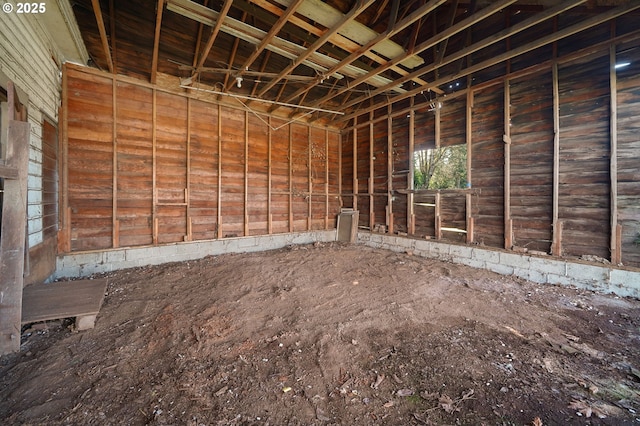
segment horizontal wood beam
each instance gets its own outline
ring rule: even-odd
[[[333,98],[343,93],[364,82],[373,76],[379,74],[400,63],[412,54],[418,54],[434,46],[452,36],[464,30],[496,13],[505,7],[516,2],[518,0],[500,0],[484,9],[422,43],[409,53],[406,53],[391,60],[372,71],[355,79],[350,85],[320,99],[311,105],[316,106]],[[392,86],[397,87],[399,82],[404,82],[412,79],[407,76],[419,77],[416,73],[411,73],[399,79],[394,80],[394,82],[385,86],[383,91],[388,91]],[[347,108],[373,96],[374,95],[367,95],[351,101],[342,107]],[[428,88],[438,89],[436,84],[431,84]],[[375,93],[381,93],[381,90],[376,90]],[[420,73],[421,76],[426,73]]]
[[[446,57],[439,62],[435,62],[410,73],[396,80],[394,84],[407,82],[413,77],[420,76],[440,68],[465,57],[482,49],[505,39],[553,17],[558,15],[563,12],[587,1],[588,0],[570,0],[539,14],[534,16],[478,42]],[[372,91],[367,95],[372,97],[389,90],[390,84]],[[343,107],[348,108],[356,104],[356,102],[366,99],[364,96],[347,103]],[[448,79],[444,78],[444,83],[448,82],[453,79]]]
[[[605,13],[585,20],[581,22],[504,53],[461,70],[459,73],[441,78],[431,83],[435,86],[447,83],[453,80],[467,76],[497,64],[521,55],[541,47],[603,23],[634,10],[640,9],[640,3],[631,3],[626,5],[620,6]],[[358,115],[366,114],[371,111],[384,107],[389,103],[394,103],[412,97],[426,89],[421,87],[411,90],[403,94],[397,95],[389,100],[376,103],[364,109],[353,112],[335,120],[334,123],[347,122]]]
[[[345,52],[353,52],[361,47],[361,45],[339,34],[334,34],[323,48],[328,53],[332,56],[341,60],[346,57]],[[289,20],[290,27],[286,30],[293,35],[302,39],[310,44],[313,43],[313,36],[322,36],[323,30],[304,20],[294,15]],[[280,8],[266,0],[253,0],[251,1],[265,10],[278,16],[283,12]],[[362,55],[375,63],[382,64],[387,62],[387,59],[377,54],[373,50],[369,50]],[[374,68],[367,65],[360,61],[355,61],[350,64],[362,70],[370,71]],[[403,68],[398,66],[394,66],[390,69],[401,75],[406,75],[408,72]],[[245,4],[245,0],[236,0],[233,5],[242,8]],[[260,16],[256,11],[255,13],[260,19],[268,23],[270,22],[268,16]],[[424,84],[421,80],[417,78],[412,80],[419,84]]]
[[[342,60],[328,71],[326,75],[330,76],[345,67],[361,56],[369,52],[379,43],[383,40],[391,37],[421,19],[446,1],[444,0],[432,0],[420,8],[392,27],[386,32],[379,35],[363,46],[355,50],[348,56]],[[310,90],[317,85],[321,83],[322,79],[318,78],[314,83],[298,90],[287,98],[285,102],[290,102]]]
[[[375,1],[376,0],[359,0],[349,13],[343,15],[339,21],[321,36],[308,48],[301,54],[275,78],[270,81],[259,93],[259,97],[263,95],[282,79],[282,78],[290,73],[307,58],[313,54],[328,41],[331,36],[338,33],[343,27],[353,20]]]
[[[196,66],[196,69],[191,76],[191,80],[195,81],[200,71],[199,70],[204,64],[211,50],[219,32],[222,27],[224,21],[233,1],[234,0],[226,0],[220,12],[213,28],[212,32],[206,45]]]
[[[237,72],[236,76],[240,76],[244,74],[264,50],[266,47],[285,25],[301,3],[306,0],[294,0],[287,8],[285,12],[280,16],[275,24],[271,27],[269,31],[262,40],[256,47],[252,53],[245,61]],[[226,90],[229,90],[229,85],[227,85]]]

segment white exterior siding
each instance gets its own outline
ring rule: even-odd
[[[30,108],[29,115],[29,121],[31,125],[29,161],[28,182],[28,239],[29,247],[33,247],[43,242],[43,219],[42,194],[43,190],[42,177],[42,164],[43,160],[42,145],[42,114],[38,111]]]
[[[44,114],[57,123],[61,88],[61,66],[65,59],[43,23],[48,17],[52,18],[61,16],[61,8],[67,22],[70,9],[67,2],[60,0],[59,2],[47,1],[45,14],[38,16],[34,15],[0,12],[0,74],[14,82],[18,88],[29,97],[29,111],[28,120],[31,125],[28,188],[28,219],[29,247],[33,247],[43,241],[42,172],[42,127]],[[9,2],[0,0],[0,7]],[[64,30],[69,28],[58,28]],[[59,8],[58,3],[63,7]]]

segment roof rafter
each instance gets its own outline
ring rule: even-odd
[[[437,51],[436,58],[434,62],[438,63],[442,61],[447,48],[450,37],[448,37],[437,46]],[[454,25],[455,19],[456,18],[459,0],[454,0],[451,6],[450,16],[448,22],[447,29]],[[475,9],[475,6],[472,8]]]
[[[356,4],[349,13],[344,15],[335,25],[328,30],[300,55],[274,79],[269,82],[257,95],[262,96],[286,75],[290,73],[307,58],[318,50],[323,45],[328,41],[331,36],[337,33],[348,23],[354,19],[368,7],[376,1],[374,0],[357,0]]]
[[[341,70],[345,66],[352,62],[359,57],[370,51],[378,43],[384,39],[394,35],[421,19],[426,15],[430,13],[447,0],[431,0],[429,3],[424,5],[408,16],[396,24],[393,28],[389,28],[388,32],[382,33],[365,45],[356,50],[326,73],[330,75]],[[302,94],[308,92],[313,87],[321,82],[321,79],[317,79],[313,85],[309,85],[297,91],[286,99],[286,102],[290,102]]]
[[[361,45],[340,34],[334,34],[329,40],[330,43],[347,52],[352,52],[360,48]],[[294,15],[288,22],[314,35],[318,36],[322,36],[322,30],[308,22]],[[266,10],[278,16],[282,13],[281,9],[266,0],[252,0],[252,2]],[[370,50],[363,55],[378,64],[383,64],[388,60]],[[404,68],[394,65],[391,70],[403,76],[409,73]],[[427,83],[415,78],[417,84],[425,84]],[[356,65],[360,68],[362,66]],[[279,3],[283,1],[279,0]]]
[[[103,49],[110,73],[114,73],[114,67],[106,31],[99,0],[92,0],[92,5],[94,14],[96,18],[97,23],[101,41]]]
[[[226,0],[220,12],[219,13],[218,18],[212,30],[212,32],[193,73],[192,72],[191,81],[194,81],[197,77],[199,73],[199,69],[202,68],[205,62],[221,28],[224,20],[232,4],[233,0]]]
[[[558,15],[563,12],[586,2],[588,0],[570,0],[533,16],[511,27],[501,31],[457,52],[446,57],[439,63],[433,63],[414,71],[410,75],[400,78],[399,81],[403,82],[409,80],[411,75],[419,76],[435,70],[450,63],[463,58],[473,53],[507,38],[542,22]],[[389,89],[382,87],[372,91],[370,96],[375,96]],[[345,104],[343,108],[348,108],[356,104],[354,103]]]
[[[232,70],[238,50],[240,40],[239,38],[235,38],[229,57],[228,62],[227,70],[230,71]],[[230,80],[231,74],[229,71],[225,76],[223,84],[225,88],[230,84]],[[241,21],[245,22],[247,18],[248,14],[247,12],[243,12],[242,16]]]
[[[150,81],[155,84],[157,77],[158,54],[162,20],[164,5],[164,0],[158,0],[157,7],[155,28],[154,43],[152,58],[151,75]]]
[[[287,8],[285,12],[279,17],[277,22],[272,27],[252,53],[245,61],[240,68],[237,74],[237,77],[241,76],[245,70],[248,70],[249,68],[264,50],[271,41],[280,31],[288,21],[288,20],[295,12],[298,7],[304,0],[294,0]],[[230,89],[225,83],[225,90]]]
[[[203,23],[199,22],[198,26],[198,30],[194,52],[193,62],[193,66],[195,69],[199,57],[199,53],[202,37],[204,27]],[[209,0],[204,0],[203,6],[208,8],[208,4]]]
[[[444,84],[456,79],[464,77],[492,66],[534,50],[538,48],[570,36],[616,18],[617,17],[640,8],[640,4],[636,3],[632,4],[630,3],[592,17],[536,40],[494,57],[470,66],[454,75],[447,76],[433,82],[434,85]],[[342,123],[347,122],[355,117],[375,110],[388,105],[414,96],[427,88],[416,88],[403,94],[397,95],[385,102],[379,102],[362,110],[361,109],[341,117],[336,121]]]
[[[518,0],[501,0],[492,4],[484,9],[442,32],[434,36],[417,46],[414,52],[408,52],[400,56],[393,59],[386,64],[381,66],[375,70],[354,80],[351,86],[342,89],[333,95],[328,95],[316,101],[312,106],[317,106],[352,88],[362,83],[374,73],[380,73],[388,69],[394,64],[400,63],[405,57],[415,53],[419,53],[456,34],[491,15],[496,13],[505,7],[516,2]],[[419,76],[414,73],[410,73],[398,80],[403,82],[412,79],[406,76]],[[374,91],[380,94],[383,90],[378,89]],[[398,81],[394,81],[394,85],[398,83]],[[428,87],[435,87],[435,85],[431,85]],[[386,86],[384,90],[389,90]],[[420,72],[420,76],[424,74]]]
[[[111,50],[114,67],[117,73],[118,65],[117,57],[116,38],[116,26],[115,11],[114,0],[109,0],[109,14],[110,28]]]

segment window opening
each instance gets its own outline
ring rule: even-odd
[[[414,189],[456,189],[467,188],[467,153],[466,144],[448,146],[419,150],[414,152]]]

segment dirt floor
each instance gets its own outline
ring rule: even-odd
[[[545,286],[445,262],[359,246],[319,243],[262,253],[210,257],[197,261],[131,269],[108,274],[108,291],[94,330],[74,332],[70,320],[25,326],[21,352],[0,359],[0,419],[2,424],[312,425],[559,425],[640,424],[640,301],[560,287]]]

